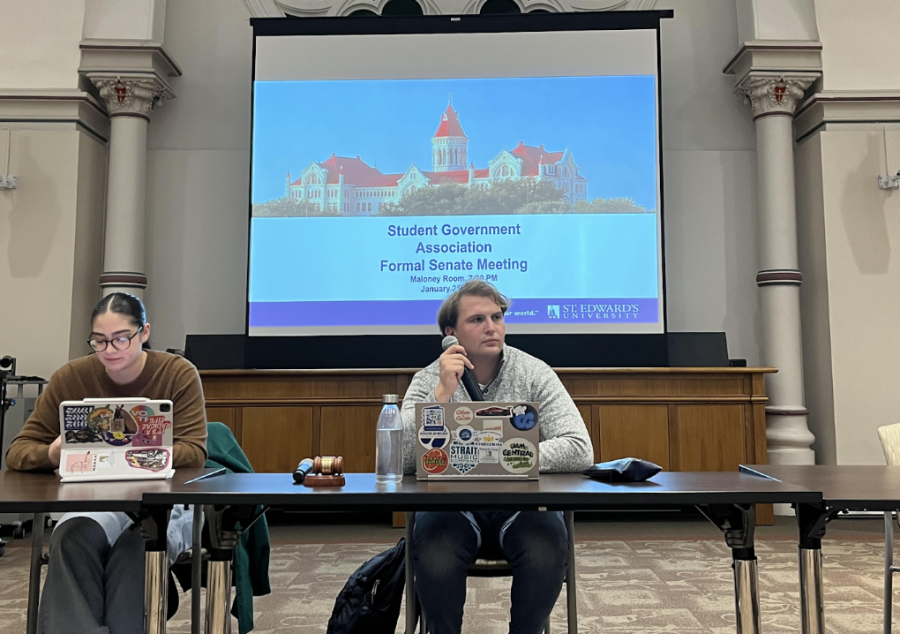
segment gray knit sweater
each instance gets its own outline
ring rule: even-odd
[[[540,403],[539,419],[540,441],[539,450],[540,472],[579,472],[593,464],[593,450],[588,431],[577,408],[556,374],[545,362],[505,344],[499,374],[488,386],[482,386],[486,400],[499,402],[510,401],[529,401]],[[414,375],[404,398],[401,411],[404,429],[404,473],[416,473],[416,428],[414,409],[415,403],[435,401],[434,391],[439,382],[439,359]],[[466,402],[471,400],[460,382],[451,398],[452,402]]]

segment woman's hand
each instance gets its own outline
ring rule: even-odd
[[[62,438],[60,435],[54,442],[49,445],[48,450],[48,458],[53,467],[58,468],[60,464],[61,454],[61,442]]]

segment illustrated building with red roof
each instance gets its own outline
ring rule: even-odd
[[[311,162],[294,181],[289,171],[286,180],[286,196],[298,201],[304,200],[344,215],[365,215],[377,213],[383,203],[398,203],[406,193],[424,187],[451,183],[488,187],[495,182],[528,178],[550,181],[562,191],[570,204],[587,199],[587,181],[580,173],[570,151],[552,152],[545,150],[543,145],[529,146],[520,141],[514,149],[502,151],[488,162],[487,168],[476,168],[468,158],[468,140],[451,103],[442,114],[438,128],[432,138],[432,170],[424,171],[412,164],[405,173],[384,174],[361,159],[333,155],[324,162]]]

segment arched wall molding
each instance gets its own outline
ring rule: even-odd
[[[360,10],[369,10],[381,15],[385,6],[390,0],[347,0],[337,7],[332,15],[341,17],[349,15],[355,11]],[[424,15],[438,15],[442,13],[435,3],[424,0],[416,0],[421,7]]]
[[[482,8],[489,0],[474,0],[466,4],[462,13],[467,14],[479,14]],[[524,0],[512,0],[524,14],[526,8]]]
[[[277,6],[275,0],[244,0],[249,10],[252,17],[285,17],[285,12]]]
[[[252,17],[283,17],[287,15],[302,17],[346,16],[357,10],[370,10],[380,15],[387,0],[244,0]],[[650,10],[655,7],[657,0],[542,0],[513,0],[524,13],[539,9],[554,12],[608,11],[615,10]],[[425,15],[462,14],[478,14],[481,8],[487,0],[445,0],[440,3],[436,0],[417,0],[422,8]]]
[[[534,1],[530,1],[525,3],[525,12],[531,12],[537,10],[545,10],[552,13],[563,12],[567,10],[561,3],[553,0],[538,0]]]

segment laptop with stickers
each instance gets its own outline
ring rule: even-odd
[[[417,452],[417,480],[471,479],[492,480],[523,479],[537,479],[539,475],[539,404],[526,402],[463,402],[459,403],[419,403],[415,405]]]
[[[173,403],[168,400],[151,400],[143,398],[104,399],[61,402],[60,409],[61,454],[59,472],[63,482],[121,480],[166,479],[173,476]]]

